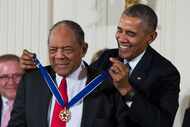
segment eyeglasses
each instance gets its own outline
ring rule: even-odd
[[[0,75],[0,81],[8,82],[10,79],[14,80],[15,82],[19,82],[22,76],[22,74],[18,73],[14,74],[8,74]]]

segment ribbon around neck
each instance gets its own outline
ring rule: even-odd
[[[87,84],[85,88],[84,88],[67,103],[69,104],[65,107],[69,108],[71,107],[82,99],[86,97],[88,95],[96,88],[105,80],[107,79],[111,79],[107,71],[103,71],[103,72],[96,76],[92,81]],[[43,65],[42,67],[42,65],[38,59],[37,58],[35,53],[33,59],[33,60],[36,66],[39,70],[41,75],[45,81],[51,92],[55,97],[56,101],[62,106],[64,106],[65,101],[64,100],[56,84],[48,72],[45,68]]]

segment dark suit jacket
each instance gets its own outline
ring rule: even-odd
[[[188,108],[188,110],[187,108],[184,116],[183,123],[182,127],[190,127],[190,108]]]
[[[48,127],[48,107],[50,100],[52,96],[46,84],[42,78],[37,70],[36,70],[28,74],[25,74],[18,89],[16,98],[13,110],[11,115],[11,119],[9,123],[9,127]],[[121,97],[117,91],[109,81],[105,81],[103,84],[98,87],[90,94],[84,99],[82,119],[81,123],[81,127],[126,127],[125,123],[126,121],[122,118],[125,117],[125,113],[122,108],[123,107],[119,101],[121,101]],[[97,73],[94,69],[88,68],[88,81],[95,77]],[[47,69],[53,78],[55,79],[55,74],[49,66]]]
[[[0,95],[0,124],[1,126],[1,122],[2,112],[2,107],[3,105],[2,100]]]
[[[126,110],[128,118],[126,119],[128,127],[172,127],[175,115],[178,108],[178,104],[179,88],[180,77],[179,73],[175,67],[167,60],[153,49],[149,46],[146,51],[144,55],[135,68],[130,76],[129,81],[132,86],[137,92],[133,99],[132,107]],[[92,64],[93,67],[97,67],[101,70],[107,69],[112,65],[109,61],[109,57],[118,57],[118,49],[113,49],[106,51],[100,56],[99,60]]]

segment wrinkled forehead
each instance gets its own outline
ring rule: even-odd
[[[140,30],[145,32],[149,30],[148,24],[142,19],[139,17],[134,16],[122,15],[120,18],[118,26],[129,27],[138,28],[142,29]]]
[[[143,23],[141,19],[137,17],[123,16],[122,16],[119,21],[118,26],[124,29],[127,28],[132,27],[133,28],[137,28],[141,27],[141,30],[143,26],[144,28]]]
[[[121,16],[119,22],[119,23],[123,22],[121,23],[130,23],[128,22],[132,23],[137,24],[142,24],[143,23],[142,19],[138,18],[140,17],[135,17],[129,16],[123,15],[125,16]]]

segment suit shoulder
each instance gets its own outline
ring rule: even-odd
[[[102,54],[102,56],[108,56],[111,57],[109,56],[113,57],[116,56],[114,57],[118,56],[118,49],[116,48],[112,49],[105,50]]]
[[[105,51],[101,54],[101,55],[95,62],[91,63],[90,67],[91,66],[95,68],[98,68],[100,70],[104,70],[110,67],[111,65],[111,63],[109,61],[109,57],[118,57],[118,49],[109,49]]]
[[[37,77],[37,76],[41,77],[40,74],[40,72],[38,68],[34,68],[36,69],[33,69],[29,71],[25,72],[24,77]],[[45,67],[45,68],[49,74],[53,74],[54,73],[53,70],[50,65],[46,66]]]
[[[159,71],[164,72],[175,72],[179,74],[179,72],[175,65],[168,59],[159,53],[155,50],[153,48],[152,52],[153,56],[153,64],[152,62],[153,65],[158,67]]]

